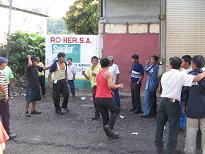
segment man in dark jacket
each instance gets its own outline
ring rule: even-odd
[[[196,140],[197,132],[199,128],[200,127],[202,134],[202,140],[201,149],[203,150],[205,139],[205,81],[204,79],[198,82],[194,82],[191,87],[184,87],[182,93],[182,98],[183,102],[186,102],[187,123],[186,138],[185,146],[185,150],[184,150],[186,154],[195,154],[196,152]],[[202,72],[201,68],[204,66],[205,62],[204,57],[200,55],[198,55],[193,57],[192,62],[192,70],[189,74],[196,76]]]

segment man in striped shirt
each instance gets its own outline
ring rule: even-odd
[[[3,126],[4,127],[6,131],[9,136],[10,139],[12,139],[16,137],[16,134],[14,134],[10,132],[9,123],[10,118],[9,109],[9,105],[8,100],[9,102],[8,91],[8,86],[5,73],[4,73],[3,69],[4,69],[6,65],[5,64],[5,59],[2,57],[0,57],[0,114],[2,118],[2,122]]]

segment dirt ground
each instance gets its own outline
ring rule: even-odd
[[[129,111],[131,107],[131,100],[128,92],[121,100],[122,110],[116,122],[115,129],[120,135],[120,139],[114,140],[108,140],[105,135],[102,128],[102,120],[92,121],[90,120],[94,112],[89,90],[81,92],[77,92],[77,98],[69,98],[69,106],[70,112],[65,115],[55,115],[53,102],[49,94],[39,102],[38,109],[43,114],[39,115],[33,115],[30,117],[24,117],[23,106],[25,98],[24,94],[13,97],[10,101],[10,107],[11,119],[10,123],[12,132],[16,133],[18,136],[14,141],[7,141],[6,154],[131,154],[155,154],[155,148],[153,143],[155,131],[155,118],[143,119],[138,115],[133,114]],[[180,133],[178,140],[178,145],[177,149],[183,151],[184,145],[184,135]],[[165,144],[167,137],[167,128],[165,131]],[[83,97],[87,98],[84,100],[80,99]]]

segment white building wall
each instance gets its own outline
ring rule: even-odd
[[[37,33],[41,35],[46,36],[47,32],[47,17],[42,16],[35,14],[33,14],[16,10],[12,10],[11,27],[11,33],[13,33],[17,31],[20,31],[30,33]],[[4,43],[6,38],[6,34],[8,31],[8,22],[9,10],[8,8],[0,7],[1,24],[0,33],[0,43]]]

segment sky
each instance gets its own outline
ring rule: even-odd
[[[69,10],[69,6],[73,4],[75,0],[13,0],[15,6],[17,6],[23,8],[40,8],[48,10],[48,15],[51,17],[56,18],[60,18],[64,16],[66,12],[67,11]]]

